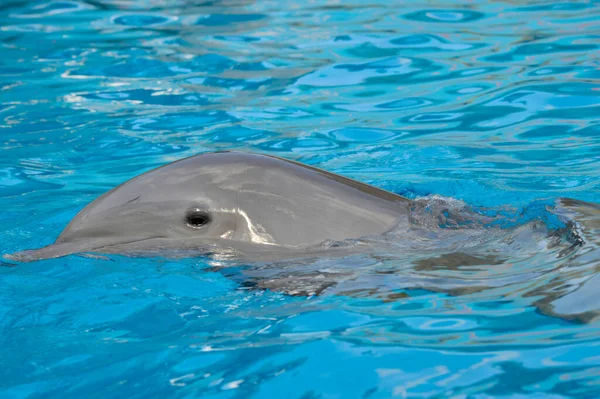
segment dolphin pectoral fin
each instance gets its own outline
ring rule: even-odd
[[[70,243],[59,243],[57,244],[53,244],[37,249],[21,251],[16,253],[3,255],[4,258],[8,260],[22,263],[62,257],[81,252],[81,248]]]

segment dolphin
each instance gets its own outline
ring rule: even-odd
[[[417,288],[457,295],[476,295],[526,285],[537,308],[546,314],[585,321],[599,317],[598,297],[593,290],[599,268],[600,205],[564,198],[546,206],[546,222],[535,220],[517,222],[519,211],[511,212],[507,209],[492,209],[494,216],[471,208],[460,200],[435,196],[411,200],[387,191],[307,165],[274,156],[239,152],[217,152],[197,155],[168,164],[131,179],[94,200],[76,215],[52,245],[4,256],[10,260],[24,262],[74,255],[101,257],[106,253],[131,256],[190,257],[209,255],[208,265],[247,287],[277,291],[292,295],[364,295],[393,300],[405,297],[404,289]],[[240,272],[227,270],[239,260],[253,262]],[[524,306],[532,304],[523,296]]]
[[[327,247],[326,243],[333,243],[351,239],[384,234],[405,221],[410,200],[385,190],[310,166],[275,156],[240,152],[216,152],[202,154],[179,160],[137,176],[97,198],[76,215],[52,245],[37,249],[24,251],[4,256],[11,260],[23,262],[62,257],[71,254],[133,254],[176,251],[209,252],[225,248],[240,252],[270,254],[280,256],[284,253],[302,254],[312,248]]]

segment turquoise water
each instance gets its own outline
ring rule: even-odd
[[[200,152],[233,149],[274,154],[314,165],[414,198],[438,195],[463,201],[471,207],[506,210],[508,223],[551,222],[546,206],[559,196],[600,203],[600,2],[523,1],[455,2],[323,1],[286,2],[150,0],[27,1],[7,0],[0,2],[0,209],[3,254],[50,244],[79,210],[108,189],[151,168]],[[394,259],[395,273],[358,291],[306,297],[253,287],[239,268],[217,268],[208,259],[126,258],[93,259],[76,256],[0,268],[0,398],[245,398],[551,398],[600,398],[600,318],[598,228],[588,230],[586,245],[562,259],[537,241],[523,241],[528,253],[508,254],[501,265],[462,264],[434,268]],[[382,259],[321,260],[317,270],[345,269],[382,270]]]

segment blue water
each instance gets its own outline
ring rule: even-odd
[[[0,4],[0,222],[3,254],[50,244],[79,210],[108,189],[151,168],[194,154],[213,150],[236,149],[279,155],[330,170],[413,198],[436,195],[459,199],[474,207],[510,207],[530,221],[542,216],[546,202],[562,196],[600,203],[600,3],[596,1],[549,1],[427,2],[353,1],[142,0],[34,1],[4,0]],[[600,390],[600,296],[597,289],[600,251],[582,248],[575,263],[556,264],[535,255],[518,263],[519,280],[503,280],[489,289],[468,290],[472,275],[488,276],[485,268],[443,271],[464,282],[462,290],[405,285],[386,294],[298,296],[246,286],[237,270],[216,271],[207,259],[180,260],[119,257],[96,259],[76,256],[0,268],[0,398],[390,398],[599,398]],[[512,270],[495,268],[489,276],[508,276]]]

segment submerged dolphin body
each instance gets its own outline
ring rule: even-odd
[[[527,293],[516,297],[525,306],[533,305],[547,314],[587,321],[600,316],[600,296],[594,289],[600,269],[600,205],[567,199],[545,202],[543,211],[533,205],[534,217],[527,219],[521,211],[502,208],[485,211],[474,209],[459,200],[434,196],[410,200],[378,188],[315,168],[272,156],[233,152],[198,155],[178,161],[143,174],[115,188],[86,206],[70,223],[54,243],[46,247],[4,256],[22,262],[61,257],[72,254],[113,254],[178,257],[211,255],[207,265],[248,287],[277,291],[293,295],[342,295],[378,297],[393,301],[406,295],[405,290],[417,288],[440,292],[486,298],[516,289]],[[229,268],[241,260],[242,269]]]
[[[210,252],[217,248],[228,248],[250,252],[269,252],[275,254],[304,251],[330,240],[334,242],[385,233],[401,223],[406,213],[409,200],[384,190],[309,166],[272,156],[235,152],[218,152],[199,155],[177,161],[135,177],[103,195],[84,208],[68,225],[53,244],[43,248],[6,255],[10,260],[29,261],[53,258],[85,252],[130,254],[157,251],[199,250]]]

